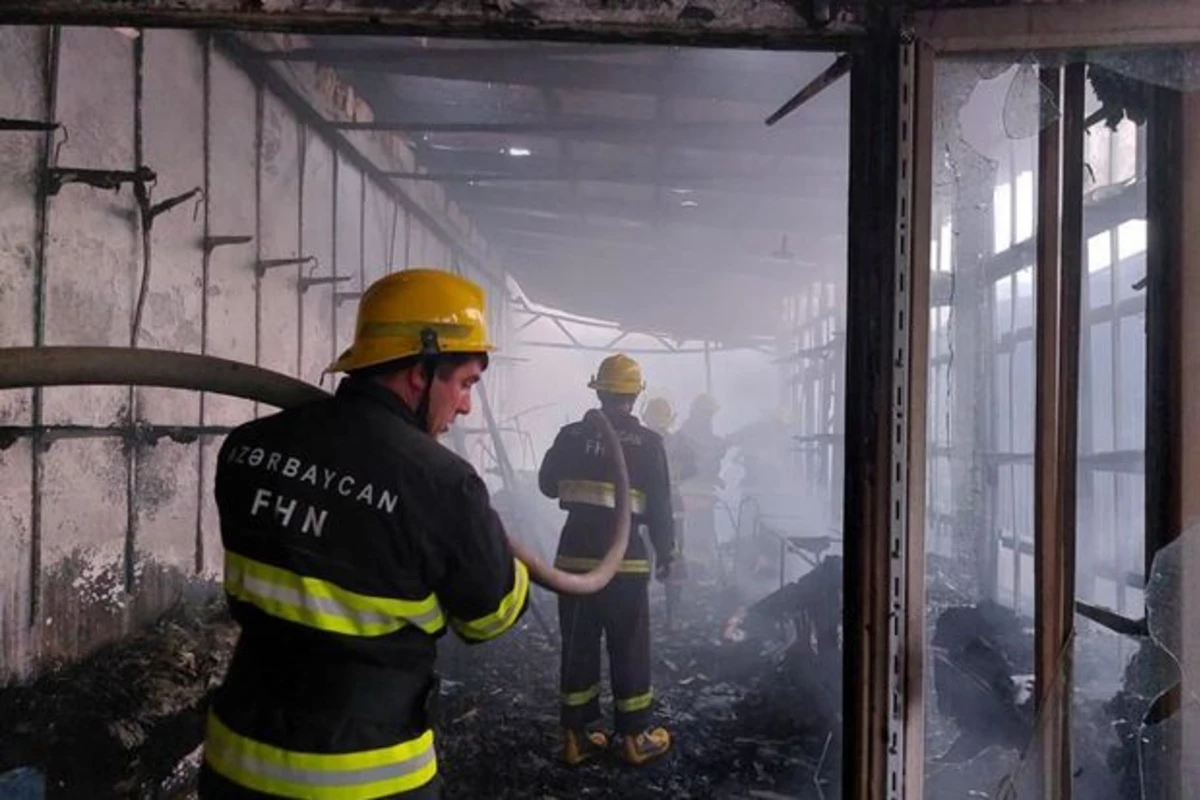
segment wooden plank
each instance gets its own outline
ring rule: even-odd
[[[1059,373],[1059,306],[1061,282],[1060,240],[1062,121],[1054,120],[1040,132],[1038,146],[1038,207],[1036,285],[1036,379],[1034,492],[1035,586],[1035,677],[1039,709],[1054,701],[1061,642],[1061,548],[1059,538],[1061,527],[1059,427],[1060,418]],[[1049,729],[1034,753],[1044,785],[1044,796],[1058,798],[1067,787],[1060,786],[1054,766],[1060,738],[1054,734],[1054,719],[1048,717]],[[1062,108],[1061,72],[1054,67],[1040,71],[1043,103]]]
[[[1039,218],[1036,286],[1037,386],[1035,449],[1035,672],[1040,714],[1037,756],[1045,796],[1070,800],[1072,788],[1070,745],[1071,676],[1069,646],[1073,631],[1075,552],[1079,347],[1080,333],[1083,231],[1082,222],[1084,151],[1084,64],[1067,66],[1064,74],[1055,69],[1042,70],[1043,91],[1062,111],[1062,118],[1045,127],[1039,138]]]
[[[1200,230],[1192,221],[1200,210],[1200,95],[1155,88],[1147,133],[1147,328],[1146,485],[1145,576],[1150,581],[1158,554],[1182,536],[1179,553],[1171,559],[1184,576],[1194,576],[1198,568],[1195,531],[1184,534],[1200,515],[1200,497],[1194,489],[1200,470],[1200,448],[1195,445],[1200,427],[1200,325],[1191,310],[1200,307]],[[1182,633],[1182,652],[1175,654],[1183,666],[1185,698],[1196,691],[1194,665],[1200,663],[1200,633],[1193,609],[1198,608],[1194,579],[1183,579],[1184,596],[1171,598],[1174,607],[1158,603],[1155,609],[1159,629],[1174,627]],[[1182,726],[1164,733],[1165,746],[1180,755],[1194,752],[1200,736],[1194,716],[1185,714]],[[1161,777],[1164,800],[1191,797],[1184,776],[1193,772],[1181,759],[1166,761],[1168,772]]]
[[[1111,2],[1027,4],[996,8],[943,9],[913,14],[912,23],[917,36],[926,41],[939,53],[1002,52],[1053,49],[1119,47],[1193,43],[1200,39],[1200,5],[1192,0],[1155,0],[1149,3],[1126,0]]]
[[[104,26],[193,27],[297,31],[320,35],[345,34],[563,40],[624,43],[673,44],[775,48],[843,49],[863,38],[861,13],[839,12],[815,27],[805,24],[804,18],[786,4],[733,0],[720,6],[717,12],[681,21],[681,9],[672,4],[639,6],[625,4],[599,5],[583,0],[550,0],[520,13],[470,2],[441,3],[435,10],[373,0],[172,0],[8,0],[0,5],[0,24],[51,23]]]

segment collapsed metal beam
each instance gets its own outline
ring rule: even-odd
[[[794,96],[764,121],[768,127],[774,125],[812,99],[843,76],[849,73],[853,62],[851,54],[845,54],[840,57],[829,67],[806,85]]]

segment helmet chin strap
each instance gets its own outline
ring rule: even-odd
[[[425,379],[425,385],[416,412],[417,418],[424,430],[431,434],[435,434],[430,425],[429,415],[431,391],[436,374],[437,361],[440,350],[436,332],[429,327],[421,331],[422,354],[421,369]]]

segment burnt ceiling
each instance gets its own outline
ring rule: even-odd
[[[0,4],[0,22],[213,26],[303,31],[312,34],[303,48],[262,57],[316,62],[335,67],[371,104],[375,127],[395,131],[414,143],[422,180],[436,180],[476,220],[508,269],[536,301],[631,327],[728,342],[773,332],[781,296],[815,279],[844,273],[848,152],[848,62],[838,57],[862,38],[861,4],[855,0],[456,0],[407,3],[360,0],[19,0]],[[395,34],[455,34],[455,39]]]
[[[828,53],[391,38],[312,37],[308,46],[263,58],[312,61],[336,67],[370,101],[375,121],[341,126],[397,131],[414,143],[420,168],[401,177],[439,181],[458,205],[475,219],[504,264],[536,301],[639,328],[728,341],[773,332],[780,297],[818,278],[836,278],[844,271],[848,153],[848,90],[843,59]],[[815,80],[822,90],[769,126],[765,121]]]
[[[553,38],[562,40],[694,44],[791,48],[800,45],[838,47],[861,34],[864,0],[591,0],[8,0],[0,4],[0,21],[188,27],[213,26],[314,33],[378,33],[496,38]]]

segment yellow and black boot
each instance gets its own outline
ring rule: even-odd
[[[635,766],[639,766],[664,755],[670,750],[672,741],[670,733],[664,727],[657,727],[635,734],[621,736],[619,746],[621,756],[626,763]]]
[[[568,766],[578,766],[602,754],[608,746],[608,740],[604,733],[594,731],[590,732],[580,730],[564,729],[564,743],[562,759]]]

